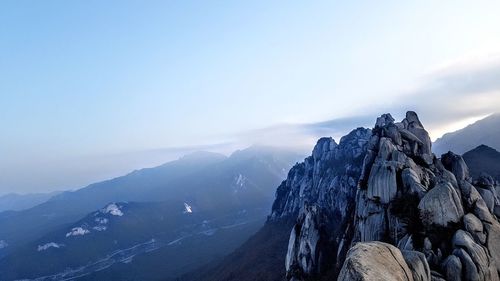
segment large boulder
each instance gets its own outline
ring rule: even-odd
[[[477,186],[477,191],[479,192],[485,203],[488,209],[492,213],[494,212],[495,204],[495,197],[493,192],[489,189],[478,187]]]
[[[457,256],[453,255],[449,255],[444,261],[442,266],[443,268],[443,272],[448,280],[461,281],[462,279],[462,264],[460,260]]]
[[[470,178],[469,171],[467,166],[465,162],[461,156],[453,153],[454,152],[449,151],[448,153],[442,155],[441,157],[441,161],[447,170],[451,171],[455,176],[457,180],[469,180]]]
[[[410,251],[404,250],[406,251],[402,251],[403,256],[412,273],[414,281],[431,281],[431,271],[425,256],[423,253],[416,251]]]
[[[478,277],[480,281],[493,280],[498,280],[498,275],[497,270],[493,264],[491,263],[491,259],[487,249],[481,245],[475,242],[471,235],[467,232],[462,230],[458,230],[453,237],[452,242],[453,247],[457,249],[463,250],[468,254],[460,253],[462,263],[470,263],[469,258],[473,263],[475,268],[475,272],[470,272],[468,273]],[[469,271],[473,270],[473,266],[469,265],[470,268]],[[473,279],[466,279],[469,280],[475,280]]]
[[[421,184],[421,180],[419,176],[416,171],[410,168],[407,168],[402,171],[401,176],[403,185],[408,193],[411,193],[416,194],[421,198],[424,196],[427,191],[427,188],[423,185]]]
[[[462,199],[464,203],[464,207],[467,209],[482,221],[491,224],[495,220],[489,210],[485,202],[480,194],[474,186],[467,181],[462,180],[458,182]]]
[[[339,275],[338,280],[367,281],[414,281],[412,271],[408,266],[400,250],[389,244],[381,242],[361,242],[353,246],[348,253]]]
[[[453,251],[453,255],[458,257],[462,266],[462,272],[464,280],[467,280],[476,281],[480,280],[480,276],[476,265],[468,253],[463,249],[456,249]]]
[[[463,222],[465,227],[465,230],[470,233],[475,240],[483,244],[486,242],[486,235],[484,232],[484,230],[482,222],[474,215],[470,213],[466,214],[463,218]]]
[[[426,160],[427,156],[431,154],[431,145],[432,143],[428,133],[424,128],[422,124],[419,119],[418,115],[412,111],[407,111],[405,121],[408,122],[406,126],[409,132],[410,132],[414,135],[420,140],[421,144],[419,153],[422,158]]]
[[[447,182],[442,182],[432,189],[423,197],[418,206],[424,224],[428,226],[436,225],[444,227],[447,227],[449,223],[459,223],[464,213],[460,196],[456,190]]]
[[[488,234],[487,236],[486,243],[486,247],[491,256],[492,260],[492,263],[499,273],[500,276],[500,224],[494,220],[491,224],[487,223],[485,225],[486,233]]]

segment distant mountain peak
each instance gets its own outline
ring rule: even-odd
[[[206,151],[197,151],[190,153],[183,156],[178,160],[189,160],[208,159],[214,159],[223,160],[227,158],[225,155],[218,153]]]
[[[483,144],[463,154],[463,157],[469,167],[472,176],[477,179],[484,172],[492,176],[498,180],[500,180],[500,152],[486,145]]]
[[[482,144],[473,149],[473,151],[477,151],[492,152],[497,152],[497,153],[499,152],[495,149],[489,146]]]
[[[462,129],[452,132],[444,134],[444,135],[436,140],[433,145],[433,152],[439,155],[448,151],[453,151],[456,153],[462,154],[475,148],[480,145],[484,145],[489,146],[497,150],[500,150],[500,113],[494,113],[474,123],[469,125]]]

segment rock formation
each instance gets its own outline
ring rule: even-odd
[[[499,280],[500,264],[500,225],[497,218],[500,212],[499,188],[495,180],[484,174],[477,178],[471,178],[466,164],[461,156],[449,152],[438,158],[431,152],[431,140],[415,112],[408,112],[402,122],[396,122],[389,113],[378,118],[372,130],[358,128],[343,138],[338,145],[330,138],[320,139],[311,156],[291,170],[286,181],[279,186],[270,219],[276,219],[285,214],[298,216],[297,223],[291,232],[286,260],[287,280],[306,280],[322,278],[348,280]]]
[[[350,249],[339,276],[339,280],[388,281],[410,281],[414,280],[412,271],[407,264],[400,250],[389,244],[378,242],[368,242],[366,243],[359,243]]]
[[[337,262],[337,256],[343,258],[348,249],[350,241],[345,241],[344,236],[351,236],[348,225],[353,219],[355,198],[357,182],[361,172],[363,160],[366,152],[366,144],[370,139],[371,131],[363,128],[358,128],[342,138],[338,145],[332,138],[323,138],[319,140],[313,151],[312,156],[306,158],[304,162],[296,165],[291,169],[286,180],[278,187],[270,218],[270,220],[278,220],[283,217],[292,216],[298,217],[297,222],[291,232],[286,259],[287,275],[291,278],[300,279],[309,276],[315,277],[323,274],[335,264],[341,264]]]

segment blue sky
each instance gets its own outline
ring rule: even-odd
[[[0,6],[0,123],[2,130],[0,137],[1,168],[0,192],[30,192],[74,188],[136,168],[166,161],[168,157],[125,157],[119,155],[137,155],[138,151],[148,151],[172,147],[199,146],[229,142],[238,146],[278,139],[281,143],[292,140],[312,145],[315,135],[300,140],[283,136],[263,137],[263,129],[277,126],[319,122],[340,118],[377,115],[387,110],[400,115],[408,108],[425,112],[433,138],[490,113],[500,105],[497,85],[492,82],[499,68],[500,36],[499,1],[350,1],[170,1],[1,1]],[[461,79],[486,71],[493,79],[476,83],[492,85],[457,97],[448,85],[469,89],[473,79]],[[429,100],[443,92],[443,101],[452,96],[457,105],[442,111]],[[484,98],[471,110],[456,110],[479,94]]]

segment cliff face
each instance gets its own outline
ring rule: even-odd
[[[332,264],[337,264],[337,251],[345,254],[346,250],[338,241],[342,241],[349,224],[353,218],[357,180],[361,173],[363,160],[366,153],[366,147],[371,135],[371,131],[363,128],[358,128],[342,138],[338,145],[332,138],[323,138],[319,140],[313,151],[312,156],[306,158],[304,162],[296,165],[291,169],[286,180],[278,187],[276,199],[274,203],[270,220],[274,221],[291,216],[298,217],[297,222],[291,231],[286,259],[286,265],[287,275],[291,278],[298,278],[321,275],[330,269]]]
[[[408,112],[402,122],[397,122],[387,113],[378,118],[373,130],[357,129],[342,139],[338,145],[331,139],[321,138],[313,151],[313,155],[291,169],[287,179],[279,186],[270,221],[285,216],[297,216],[296,224],[291,231],[285,265],[288,280],[303,280],[338,277],[338,280],[499,280],[500,264],[500,225],[494,211],[499,209],[498,183],[486,175],[476,179],[470,177],[467,166],[461,156],[448,152],[439,159],[431,152],[431,140],[415,112]]]

